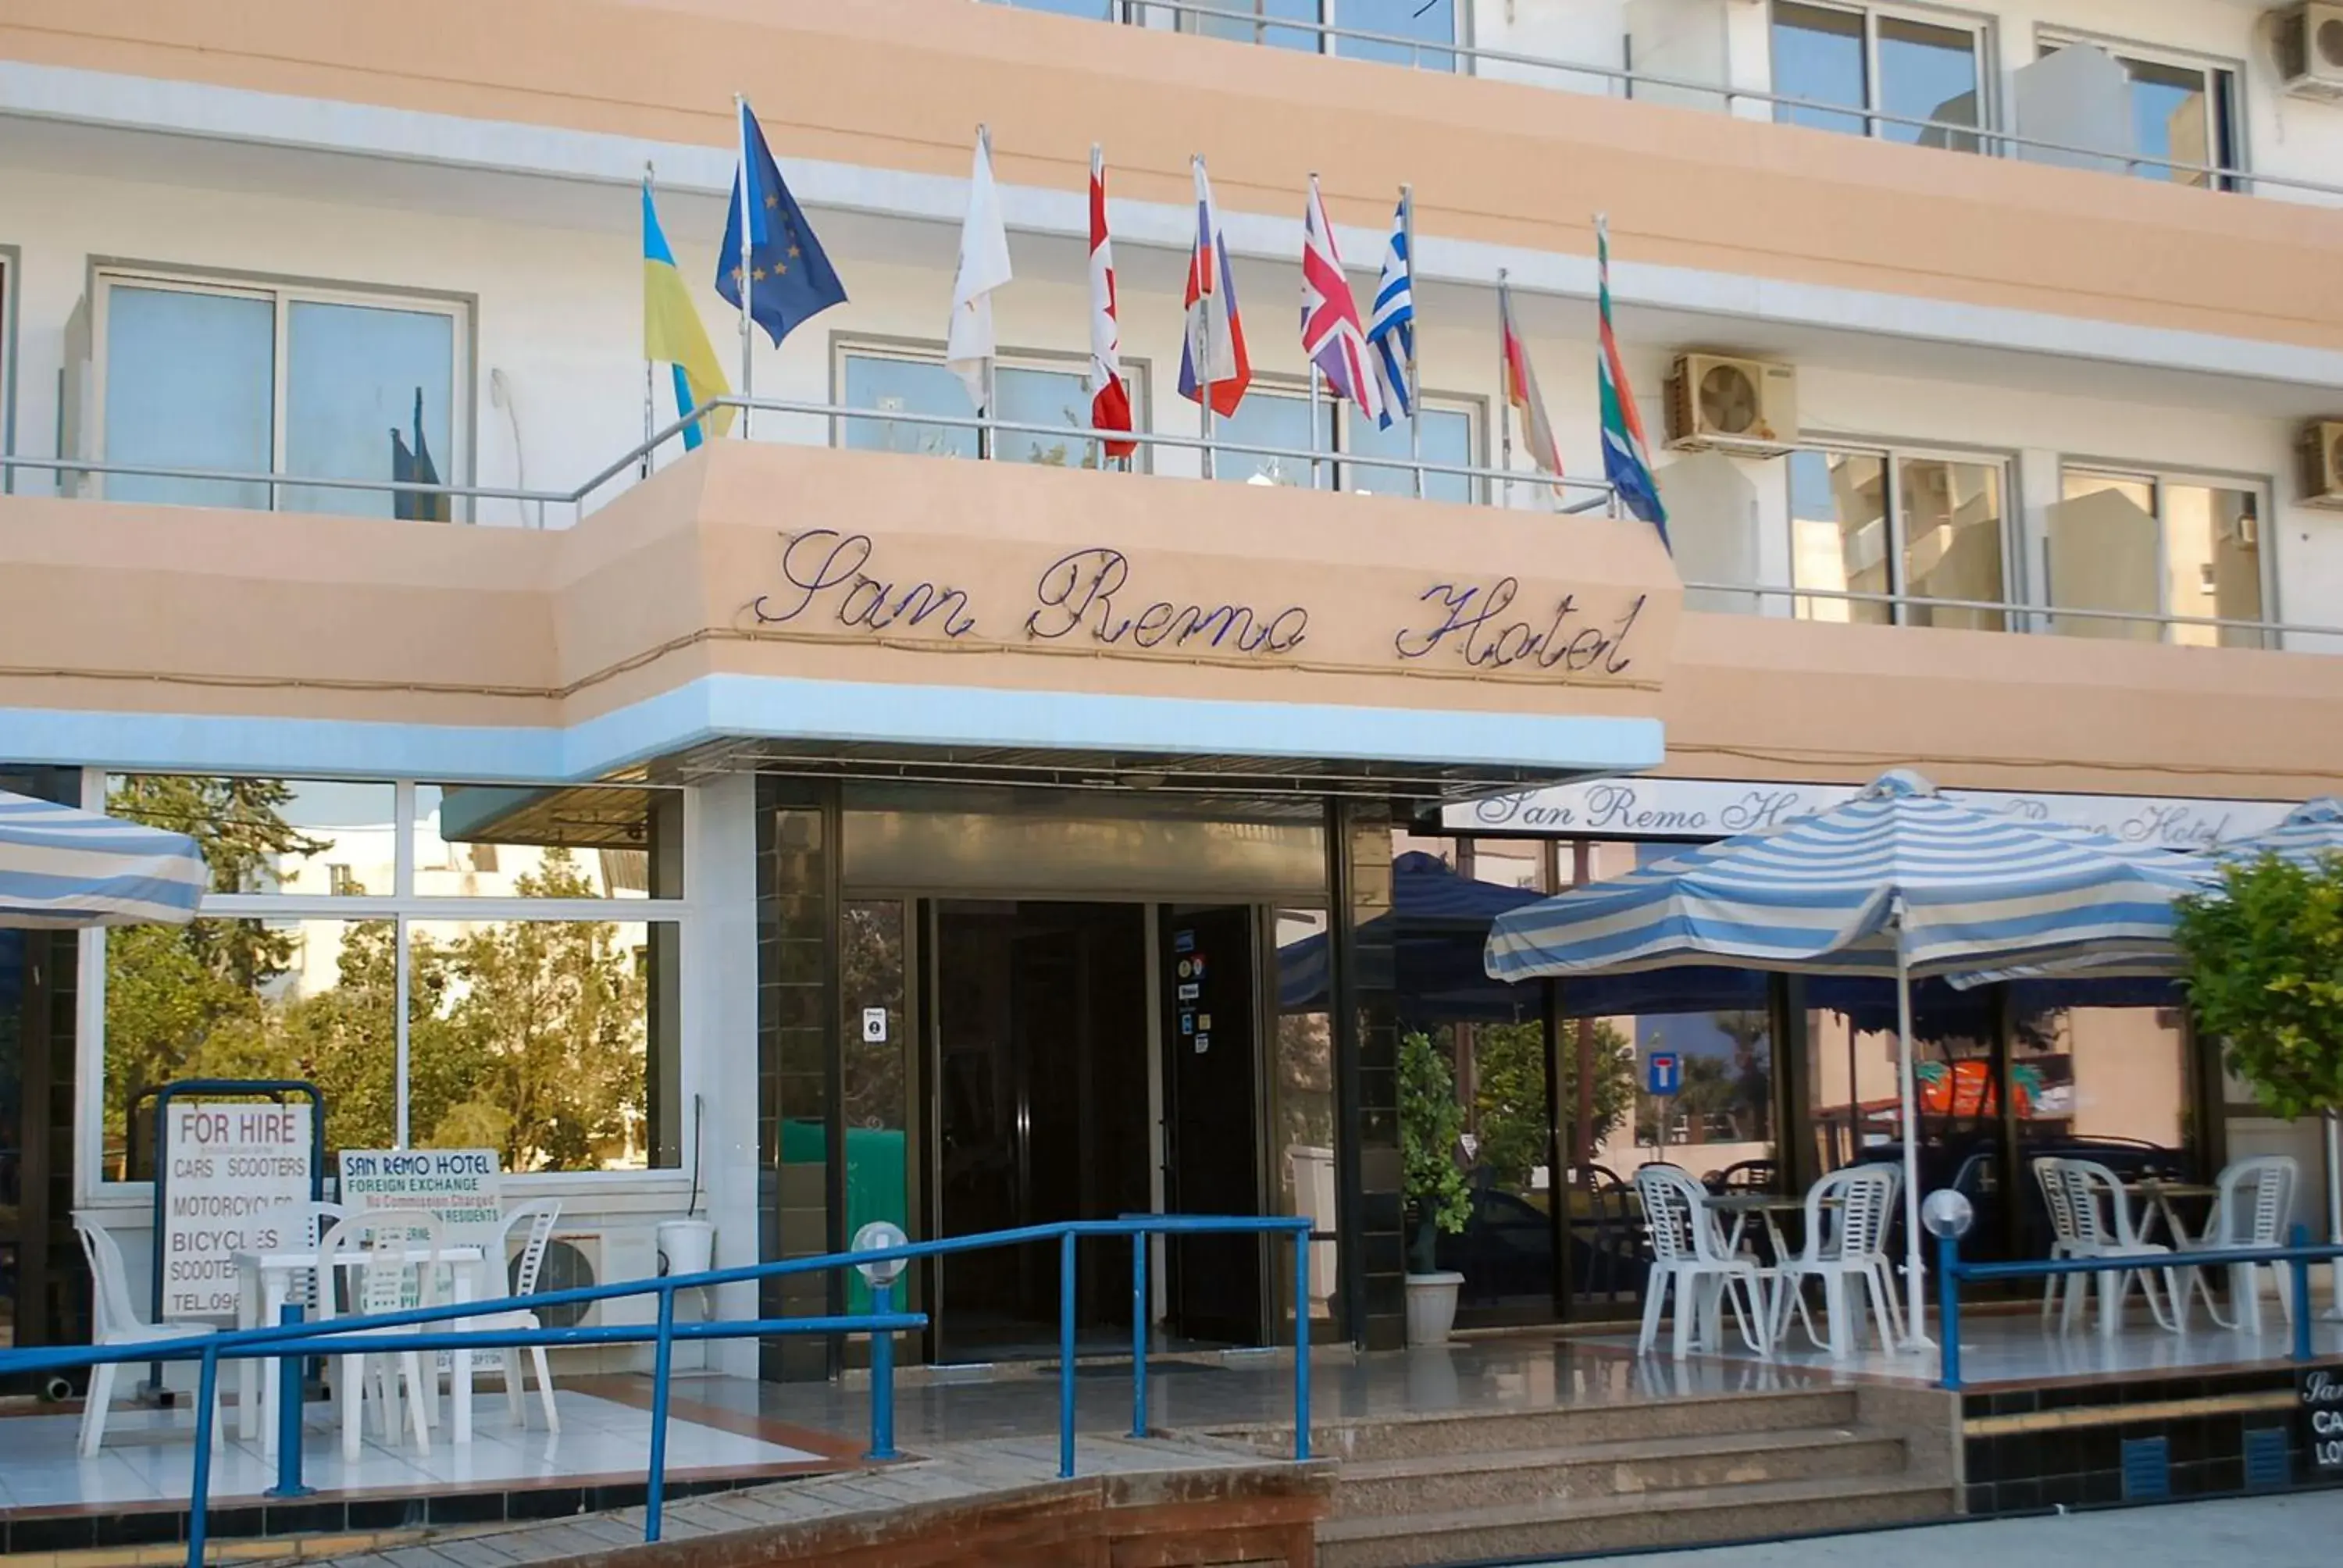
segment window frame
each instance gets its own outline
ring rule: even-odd
[[[1877,457],[1883,462],[1884,499],[1887,522],[1890,626],[1909,627],[1906,578],[1907,542],[1905,521],[1903,464],[1910,460],[1989,465],[2000,469],[2002,503],[1999,525],[2000,602],[2005,606],[2003,632],[2020,631],[2026,608],[2017,599],[2016,453],[2004,449],[1911,442],[1801,431],[1795,449]],[[1785,503],[1785,522],[1792,527],[1787,544],[1793,618],[1810,618],[1795,615],[1798,593],[1818,596],[1822,591],[1796,582],[1795,517]],[[1789,463],[1785,457],[1781,482],[1786,503],[1791,482]],[[1873,601],[1837,600],[1851,606]]]
[[[829,402],[833,407],[845,407],[846,361],[850,355],[941,367],[945,363],[946,345],[940,339],[840,329],[830,333]],[[1091,361],[1087,354],[1004,347],[994,357],[999,367],[1062,374],[1071,371],[1087,380]],[[1124,354],[1120,358],[1122,378],[1131,401],[1133,428],[1141,435],[1151,429],[1151,359]],[[843,415],[828,415],[829,446],[838,450],[849,450],[843,437],[850,421]],[[1131,459],[1132,472],[1152,471],[1153,443],[1141,441]],[[998,460],[990,451],[981,451],[976,461]],[[906,413],[905,424],[922,423],[918,417]]]
[[[196,919],[277,919],[307,921],[394,920],[399,947],[397,1021],[403,1057],[407,1013],[406,945],[416,923],[571,923],[672,924],[677,930],[675,1074],[686,1086],[696,1081],[698,1029],[704,1005],[689,983],[699,895],[687,874],[682,897],[578,900],[416,894],[416,796],[418,784],[444,787],[466,781],[441,778],[351,778],[281,774],[290,781],[391,785],[393,792],[394,880],[389,894],[204,893]],[[152,1204],[152,1181],[112,1181],[105,1175],[106,931],[92,928],[78,933],[81,976],[78,995],[74,1166],[76,1202],[84,1205]],[[694,1165],[704,1152],[687,1131],[679,1139],[676,1166],[635,1169],[505,1172],[508,1195],[609,1191],[613,1184],[682,1190],[696,1178]],[[80,799],[85,810],[106,810],[108,777],[119,774],[207,778],[256,777],[234,771],[90,768],[82,769]],[[688,868],[695,859],[700,828],[698,792],[690,788],[660,786],[674,790],[682,813],[680,854]],[[548,781],[548,789],[640,790],[642,784]],[[408,1089],[404,1080],[397,1084],[398,1120],[406,1121]],[[512,780],[496,780],[489,787],[511,788]]]
[[[1862,18],[1864,105],[1835,111],[1863,120],[1865,138],[1884,141],[1881,116],[1892,113],[1880,107],[1879,22],[1884,17],[1950,29],[1966,29],[1972,35],[1977,102],[1976,124],[1969,146],[1948,145],[1945,150],[1980,152],[1991,133],[2001,129],[2002,98],[1999,60],[1999,17],[1962,7],[1931,5],[1923,0],[1888,0],[1888,4],[1864,0],[1795,0],[1806,7],[1856,15]],[[1778,92],[1775,56],[1775,0],[1766,0],[1766,67],[1769,90]],[[1779,123],[1786,106],[1776,103],[1775,119]],[[1824,112],[1816,109],[1792,110],[1809,114]]]
[[[1354,468],[1391,468],[1394,458],[1353,453],[1348,445],[1353,421],[1364,417],[1349,399],[1337,397],[1322,385],[1321,396],[1328,405],[1324,414],[1331,424],[1331,446],[1321,454],[1329,483],[1299,485],[1288,487],[1349,494],[1348,471]],[[1489,399],[1484,395],[1444,392],[1425,388],[1418,390],[1422,407],[1463,414],[1467,419],[1467,467],[1491,467],[1487,447]],[[1307,403],[1311,393],[1311,376],[1255,372],[1247,395],[1260,394]],[[1483,476],[1469,478],[1473,504],[1484,504],[1492,480]]]
[[[14,244],[0,244],[0,453],[15,453],[16,367],[19,336],[18,281],[21,275],[21,250]],[[17,471],[12,467],[0,472],[0,495],[13,494],[15,488]]]
[[[269,301],[273,313],[270,472],[284,476],[288,423],[291,307],[297,303],[390,309],[447,317],[451,332],[449,407],[450,450],[441,469],[444,483],[468,487],[476,482],[477,439],[473,388],[477,379],[478,302],[476,295],[106,257],[90,259],[85,293],[90,301],[90,449],[104,463],[107,447],[106,417],[112,293],[118,286]],[[471,498],[449,497],[449,520],[461,524],[474,521]],[[284,510],[282,490],[298,487],[298,478],[270,484],[267,511]],[[106,475],[93,474],[101,498]]]
[[[2171,552],[2166,497],[2170,486],[2193,486],[2251,493],[2255,498],[2258,535],[2256,549],[2263,623],[2280,622],[2274,506],[2278,492],[2271,476],[2179,467],[2167,467],[2061,453],[2056,468],[2058,498],[2063,503],[2070,474],[2147,485],[2151,498],[2150,514],[2157,530],[2157,613],[2167,617],[2177,613],[2171,605]],[[2043,629],[2049,630],[2058,612],[2049,569],[2049,539],[2046,528],[2036,542],[2041,566]],[[2258,633],[2265,649],[2282,649],[2283,634],[2275,630]],[[2174,640],[2175,625],[2165,621],[2158,626],[2158,644],[2184,647]]]
[[[2249,75],[2246,60],[2165,45],[2123,35],[2038,23],[2035,28],[2035,61],[2071,44],[2087,44],[2102,48],[2122,62],[2127,58],[2172,68],[2200,72],[2207,79],[2208,102],[2223,112],[2216,129],[2220,146],[2212,149],[2207,163],[2235,172],[2212,177],[2201,188],[2234,192],[2246,188],[2253,165],[2247,135],[2250,120],[2245,95]],[[2167,183],[2177,184],[2167,167],[2160,171]],[[2217,77],[2224,79],[2222,92],[2212,91]]]
[[[1172,30],[1205,36],[1222,36],[1207,30],[1210,25],[1231,27],[1251,22],[1254,35],[1250,38],[1227,37],[1222,40],[1266,47],[1289,47],[1266,37],[1271,31],[1302,32],[1310,40],[1308,46],[1292,52],[1313,54],[1323,57],[1361,58],[1342,52],[1343,37],[1317,29],[1345,27],[1340,17],[1342,0],[1313,0],[1311,17],[1297,21],[1264,16],[1238,8],[1232,2],[1223,14],[1209,17],[1193,11],[1180,11],[1172,16]],[[1451,0],[1452,40],[1446,45],[1426,43],[1420,45],[1423,50],[1451,55],[1446,75],[1474,75],[1471,0]],[[1106,0],[1126,22],[1137,17],[1143,25],[1149,7],[1145,0]],[[1420,58],[1405,63],[1401,68],[1432,70]],[[1396,65],[1400,62],[1368,59],[1365,63]]]

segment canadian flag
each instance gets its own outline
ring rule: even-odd
[[[1117,296],[1111,240],[1107,221],[1104,166],[1101,147],[1094,143],[1091,152],[1090,215],[1091,363],[1089,382],[1092,394],[1091,422],[1093,428],[1129,431],[1133,428],[1130,397],[1120,369]],[[1105,441],[1105,452],[1110,458],[1127,458],[1136,451],[1135,441]]]

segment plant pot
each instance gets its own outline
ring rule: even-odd
[[[1406,1274],[1404,1281],[1406,1310],[1406,1342],[1411,1346],[1440,1345],[1449,1341],[1463,1276],[1453,1271]]]

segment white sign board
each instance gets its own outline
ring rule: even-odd
[[[500,1201],[500,1157],[496,1150],[343,1150],[339,1156],[339,1200],[351,1210],[394,1208],[427,1210],[442,1222],[444,1245],[486,1245],[493,1242],[503,1218]]]
[[[313,1109],[310,1105],[175,1101],[168,1106],[162,1152],[168,1168],[162,1256],[163,1285],[161,1317],[166,1320],[235,1319],[239,1300],[236,1253],[298,1246],[303,1239],[303,1209],[312,1194]]]
[[[1442,827],[1450,832],[1584,837],[1618,840],[1655,839],[1711,840],[1760,829],[1839,804],[1859,792],[1856,786],[1701,779],[1612,779],[1558,787],[1443,807]],[[2239,799],[2130,797],[1945,789],[1943,798],[1971,808],[2098,831],[2124,840],[2188,852],[2279,826],[2292,807],[2290,802]]]

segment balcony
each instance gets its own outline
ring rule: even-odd
[[[1766,0],[1764,10],[1712,0],[1650,0],[1620,10],[1589,5],[1580,16],[1475,0],[981,0],[981,4],[1314,55],[1775,121],[1914,146],[2109,173],[2170,185],[2328,206],[2343,205],[2343,188],[2318,152],[2272,148],[2273,167],[2248,168],[2241,150],[2256,137],[2245,100],[2285,96],[2287,84],[2268,72],[2252,11],[2209,5],[2191,43],[2161,49],[2128,37],[2139,24],[2126,16],[2125,43],[2054,27],[2035,27],[2029,56],[2025,25],[1972,11],[1874,5],[1866,0]],[[2303,75],[2325,85],[2324,98],[2343,97],[2343,57],[2308,36]],[[2064,48],[2078,57],[2046,64]]]

